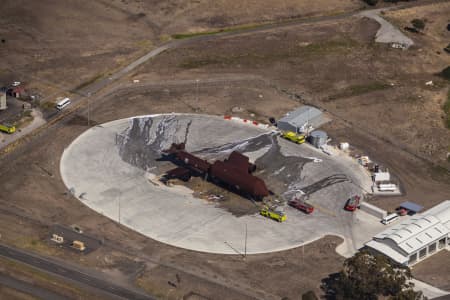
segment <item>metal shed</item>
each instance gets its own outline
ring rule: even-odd
[[[303,132],[307,132],[313,128],[317,128],[329,121],[323,114],[320,110],[314,107],[310,106],[302,106],[294,111],[287,113],[284,117],[280,119],[277,123],[278,128],[283,131],[292,131],[298,133]]]
[[[421,211],[423,208],[423,207],[415,203],[408,201],[407,201],[400,204],[400,207],[405,209],[411,212],[417,213]]]
[[[328,137],[325,131],[317,130],[312,132],[309,138],[311,144],[317,148],[319,148],[327,143]]]

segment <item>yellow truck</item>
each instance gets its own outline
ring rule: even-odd
[[[282,134],[282,137],[293,142],[300,144],[304,143],[306,140],[306,139],[305,135],[301,134],[297,134],[297,133],[291,131],[287,131]]]
[[[286,221],[287,217],[286,216],[283,212],[278,211],[274,211],[267,208],[263,208],[260,210],[260,214],[263,216],[270,218],[279,222],[281,222]]]
[[[16,130],[15,126],[14,125],[4,124],[0,124],[0,131],[1,131],[11,134],[15,132]]]

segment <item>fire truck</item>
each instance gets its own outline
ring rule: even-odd
[[[260,214],[263,216],[270,218],[279,222],[282,222],[286,220],[287,218],[285,214],[283,212],[275,210],[272,210],[268,208],[265,207],[260,210]]]
[[[305,202],[295,198],[291,199],[293,200],[288,201],[288,203],[290,206],[302,211],[307,214],[311,214],[314,210],[314,207],[311,205]]]
[[[358,195],[354,195],[354,196],[348,199],[344,208],[348,211],[354,211],[358,208],[360,207],[360,197]]]
[[[297,134],[297,133],[291,131],[287,131],[282,134],[282,137],[293,142],[300,144],[304,143],[306,139],[305,135],[301,134]]]

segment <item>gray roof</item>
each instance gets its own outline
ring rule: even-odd
[[[366,244],[366,245],[379,251],[389,256],[400,263],[405,263],[408,256],[440,238],[447,236],[450,232],[450,201],[448,200],[441,203],[422,214],[409,218],[404,219],[401,223],[391,227],[374,236],[374,239]],[[405,252],[403,253],[396,249],[397,247]],[[396,247],[393,247],[389,241],[393,242]]]
[[[314,107],[308,106],[302,106],[294,111],[287,113],[284,117],[279,120],[279,122],[287,122],[297,126],[302,126],[309,121],[311,122],[311,120],[321,116],[322,112],[318,109]]]
[[[416,212],[416,213],[422,210],[423,207],[415,203],[408,201],[407,201],[400,204],[400,207],[404,208],[410,211]]]
[[[326,132],[319,130],[318,130],[311,132],[310,136],[311,135],[313,137],[322,138],[326,138],[328,137]]]

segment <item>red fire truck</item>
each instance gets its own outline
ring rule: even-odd
[[[311,214],[314,210],[314,207],[311,205],[307,203],[296,198],[291,199],[293,200],[288,201],[288,204],[293,207],[297,209],[302,211],[307,214]]]
[[[360,203],[360,197],[358,195],[354,195],[354,196],[348,199],[345,206],[345,210],[350,211],[355,211],[358,207],[359,209]]]

